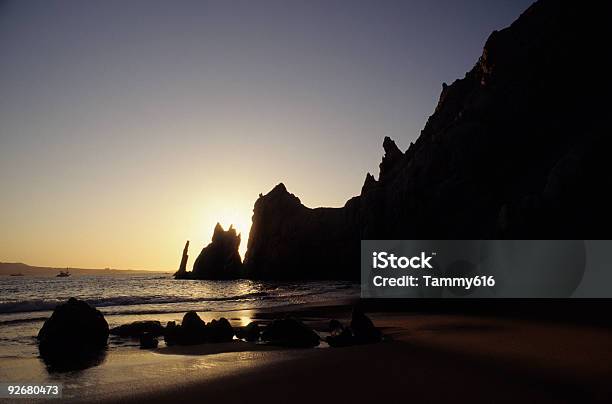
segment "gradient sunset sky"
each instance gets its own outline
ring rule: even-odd
[[[101,267],[176,270],[185,240],[191,239],[190,264],[210,238],[215,223],[234,224],[243,234],[242,254],[245,250],[254,200],[281,181],[308,206],[339,206],[359,192],[367,172],[378,173],[384,135],[394,138],[402,150],[415,140],[435,106],[443,83],[461,77],[474,65],[490,32],[510,24],[532,1],[500,0],[437,1],[427,0],[314,1],[268,0],[220,1],[19,1],[0,1],[0,261],[63,267]]]

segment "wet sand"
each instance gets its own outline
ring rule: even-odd
[[[158,351],[184,358],[204,358],[212,362],[223,359],[229,368],[223,373],[202,372],[189,375],[191,380],[121,397],[129,402],[165,402],[175,400],[183,402],[298,402],[371,402],[383,400],[390,402],[441,402],[458,401],[510,403],[523,402],[608,402],[612,392],[612,330],[605,328],[570,324],[540,323],[532,321],[451,315],[419,315],[370,313],[375,324],[383,328],[388,338],[383,343],[343,348],[328,348],[293,350],[275,349],[253,345],[251,350],[242,344],[232,344],[234,352],[220,353],[221,348],[209,345],[162,349]]]

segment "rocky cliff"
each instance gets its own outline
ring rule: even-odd
[[[438,105],[415,143],[402,153],[388,137],[383,142],[385,154],[380,165],[378,180],[368,174],[359,196],[349,200],[343,208],[307,208],[281,184],[256,201],[245,261],[245,276],[253,278],[292,278],[297,279],[358,278],[359,239],[477,239],[498,238],[565,239],[606,238],[612,223],[609,211],[611,177],[606,155],[610,149],[609,122],[607,118],[607,65],[605,61],[608,33],[606,2],[583,2],[542,0],[535,3],[509,27],[491,34],[476,65],[464,78],[443,86]]]
[[[282,182],[266,195],[259,198],[255,204],[252,225],[247,246],[245,261],[247,277],[263,279],[337,279],[346,277],[346,268],[351,267],[355,243],[359,241],[355,236],[356,229],[348,225],[347,210],[340,208],[320,208],[312,209],[305,207],[295,195],[289,193]]]

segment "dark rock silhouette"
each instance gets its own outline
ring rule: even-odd
[[[329,329],[330,335],[336,335],[342,333],[345,329],[341,322],[335,319],[331,319],[329,325]]]
[[[207,326],[209,331],[209,342],[228,342],[232,340],[235,334],[233,329],[227,319],[222,317],[218,320],[213,319]]]
[[[64,371],[85,368],[100,363],[104,357],[109,334],[109,327],[102,313],[85,302],[71,297],[66,303],[57,306],[49,319],[45,321],[37,336],[40,354],[50,370]]]
[[[365,315],[359,308],[356,307],[353,309],[350,327],[345,327],[337,320],[330,320],[330,336],[326,337],[326,342],[332,347],[341,347],[350,346],[358,344],[364,344],[380,342],[382,339],[382,334],[380,330],[374,326],[370,318]]]
[[[336,279],[346,277],[346,267],[349,263],[350,253],[354,251],[355,229],[347,227],[346,210],[339,208],[322,208],[312,209],[305,207],[295,195],[289,193],[282,182],[265,196],[261,196],[255,203],[253,218],[245,259],[245,274],[247,278],[264,279]]]
[[[175,321],[169,321],[165,327],[164,338],[166,345],[170,346],[178,344],[180,337],[181,332],[179,327]]]
[[[178,326],[173,322],[169,322],[165,330],[164,337],[167,345],[190,345],[206,343],[225,342],[229,342],[233,340],[234,332],[228,320],[224,318],[217,320],[213,320],[207,325],[193,310],[184,315],[182,323]]]
[[[249,342],[254,342],[258,341],[260,336],[261,330],[259,326],[256,322],[251,322],[246,326],[242,328],[236,330],[236,336],[241,339],[243,339]]]
[[[139,338],[145,333],[149,334],[153,336],[161,336],[164,332],[164,328],[159,321],[151,320],[144,321],[138,321],[127,324],[124,324],[110,329],[110,334],[122,337]]]
[[[205,323],[198,315],[195,311],[190,311],[185,314],[182,321],[181,326],[185,332],[189,332],[196,333],[205,328]]]
[[[359,308],[354,308],[352,314],[350,328],[354,336],[356,343],[369,343],[380,342],[383,334],[374,325],[370,318],[365,315]]]
[[[379,177],[380,182],[384,182],[388,178],[392,178],[395,171],[398,167],[403,158],[403,154],[392,139],[385,137],[383,141],[383,148],[385,153],[379,167],[380,172]]]
[[[187,272],[188,251],[189,245],[189,240],[187,240],[182,253],[182,256],[178,271],[174,274],[175,277],[180,278],[184,277]]]
[[[199,344],[207,342],[207,335],[205,322],[198,316],[196,312],[190,311],[184,315],[181,325],[173,328],[166,328],[165,340],[168,345],[188,345]]]
[[[176,279],[207,279],[211,280],[222,279],[233,279],[241,277],[243,275],[241,258],[238,251],[242,236],[231,226],[226,232],[218,222],[214,230],[211,243],[203,249],[195,261],[192,272],[180,271],[174,274]]]
[[[272,345],[276,345],[288,347],[305,348],[318,346],[320,342],[320,338],[316,332],[298,320],[290,318],[278,319],[269,324],[263,331],[261,335],[262,340],[267,342]]]
[[[148,333],[144,333],[139,337],[140,343],[140,348],[143,349],[153,349],[157,348],[158,344],[158,340],[155,335]]]
[[[612,224],[610,211],[612,176],[607,156],[610,146],[607,93],[602,87],[607,81],[607,66],[600,59],[607,44],[609,25],[603,16],[608,15],[606,2],[590,3],[550,0],[540,0],[530,7],[510,27],[490,34],[478,63],[463,78],[443,87],[437,107],[414,144],[403,154],[391,139],[385,138],[383,145],[385,151],[378,180],[368,174],[359,196],[350,199],[343,208],[307,208],[281,184],[256,201],[245,261],[245,277],[259,279],[358,279],[360,239],[606,239]]]
[[[353,335],[349,327],[345,327],[337,320],[334,319],[330,321],[329,328],[330,335],[325,338],[326,342],[332,347],[341,347],[354,345],[355,343]]]

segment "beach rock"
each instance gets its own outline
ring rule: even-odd
[[[175,322],[168,323],[164,333],[164,340],[168,346],[177,345],[192,345],[206,342],[205,322],[193,311],[185,313],[181,324],[177,326]]]
[[[374,325],[370,318],[368,318],[359,308],[353,308],[352,317],[350,327],[356,343],[371,343],[380,342],[383,334]]]
[[[188,311],[184,316],[182,320],[181,327],[184,331],[189,332],[199,332],[205,328],[205,323],[199,316],[195,311]]]
[[[196,279],[234,279],[242,276],[242,261],[238,251],[241,241],[241,237],[231,225],[226,232],[218,222],[214,230],[211,243],[204,248],[194,262],[193,271],[184,273],[178,277]]]
[[[343,347],[355,345],[357,342],[355,338],[351,332],[349,328],[344,328],[340,333],[326,337],[326,341],[330,347]]]
[[[185,313],[180,327],[178,327],[178,344],[183,345],[190,345],[208,342],[208,337],[205,322],[193,311]]]
[[[164,335],[164,340],[167,346],[177,345],[179,340],[180,328],[175,321],[169,321],[166,326],[164,332],[163,337]]]
[[[158,340],[155,335],[146,332],[141,335],[140,336],[140,348],[143,349],[153,349],[157,348],[158,344]]]
[[[350,328],[344,327],[339,320],[332,319],[329,324],[329,329],[330,335],[325,339],[328,344],[332,347],[339,347],[350,346],[355,344],[355,340]]]
[[[298,320],[290,318],[280,319],[275,320],[264,329],[261,335],[262,340],[274,345],[305,348],[318,346],[320,342],[320,338],[317,333]]]
[[[340,347],[379,342],[382,340],[382,333],[376,328],[371,320],[358,308],[354,308],[353,311],[350,327],[345,327],[337,320],[331,320],[329,326],[330,335],[326,338],[326,342],[332,347]]]
[[[213,320],[208,324],[206,326],[208,333],[208,342],[231,342],[234,336],[234,331],[227,319],[222,317],[218,320]]]
[[[236,330],[236,336],[241,339],[243,339],[249,342],[255,342],[259,340],[261,330],[259,326],[256,322],[250,322],[247,326],[240,328]]]
[[[534,3],[509,27],[492,33],[486,42],[481,56],[465,77],[443,86],[438,103],[417,140],[403,154],[390,138],[383,141],[385,154],[380,165],[379,180],[367,175],[360,195],[350,199],[342,208],[308,208],[281,183],[255,202],[245,261],[245,277],[256,279],[359,279],[360,239],[428,240],[531,239],[606,239],[611,228],[612,180],[607,156],[611,147],[606,93],[599,84],[607,82],[608,75],[603,63],[588,63],[607,46],[607,4],[541,0]]]
[[[59,370],[67,370],[83,368],[98,363],[100,358],[104,356],[103,352],[106,348],[109,334],[109,327],[102,313],[85,302],[71,297],[66,303],[57,306],[49,319],[45,321],[37,336],[40,354],[49,367]]]
[[[229,342],[233,340],[234,332],[228,320],[224,318],[217,320],[213,320],[207,325],[193,310],[184,315],[182,323],[179,327],[173,322],[168,324],[165,330],[164,338],[167,345],[190,345],[206,343],[225,342]]]
[[[329,328],[330,335],[337,335],[343,332],[345,329],[341,322],[335,319],[331,319],[333,320],[330,320],[328,330]]]
[[[124,324],[110,329],[110,334],[115,335],[121,337],[125,337],[138,338],[144,334],[147,333],[154,336],[159,336],[163,335],[164,331],[163,327],[159,321],[149,320],[143,321],[136,321],[128,324]]]

